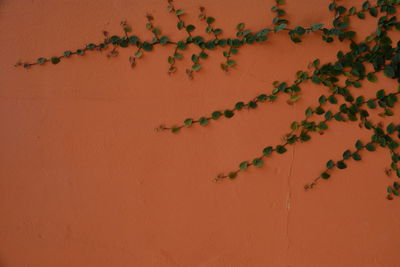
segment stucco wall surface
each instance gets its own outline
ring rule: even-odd
[[[185,59],[177,63],[178,72],[171,76],[167,75],[167,58],[173,51],[173,46],[165,46],[145,55],[132,70],[127,58],[135,52],[133,48],[121,49],[118,57],[108,59],[105,53],[88,53],[82,57],[73,57],[55,66],[48,64],[27,70],[12,67],[17,60],[34,60],[41,56],[59,55],[68,49],[76,49],[87,43],[102,41],[102,30],[122,34],[119,22],[126,18],[137,35],[150,39],[152,34],[145,30],[145,13],[152,13],[162,32],[175,39],[185,36],[176,30],[176,18],[166,11],[166,1],[156,0],[61,0],[1,0],[0,8],[0,267],[124,267],[128,266],[159,267],[179,266],[236,267],[314,267],[332,266],[399,267],[400,225],[400,200],[386,201],[385,188],[392,180],[383,173],[390,161],[386,150],[363,154],[363,161],[351,163],[346,171],[336,171],[331,179],[323,182],[313,191],[305,192],[303,186],[319,174],[328,159],[337,159],[358,139],[367,140],[369,134],[355,123],[333,122],[324,136],[314,135],[310,143],[294,145],[286,154],[272,156],[262,168],[250,170],[233,181],[210,182],[218,173],[234,169],[240,161],[257,157],[266,145],[279,143],[292,121],[302,119],[306,107],[316,105],[317,97],[327,90],[309,83],[303,87],[303,97],[294,106],[287,105],[285,96],[272,105],[264,104],[255,110],[240,112],[230,119],[222,119],[205,127],[194,127],[176,134],[153,131],[158,125],[179,123],[188,117],[199,117],[215,110],[228,108],[240,100],[248,100],[260,93],[270,93],[273,81],[292,81],[297,70],[305,70],[311,61],[319,57],[322,62],[334,61],[338,50],[347,49],[347,45],[337,42],[327,45],[316,35],[307,36],[302,44],[293,44],[284,32],[273,36],[268,42],[242,48],[235,58],[239,64],[227,74],[221,72],[222,48],[212,52],[192,81],[188,80],[184,71],[190,64],[191,52],[198,52],[194,47],[185,53]],[[205,27],[197,18],[199,5],[205,6],[208,14],[216,18],[215,24],[232,37],[236,23],[243,22],[252,30],[270,25],[273,15],[270,10],[273,0],[201,0],[179,1],[175,4],[188,12],[183,18],[203,32]],[[286,8],[291,25],[329,24],[332,17],[327,8],[329,0],[288,1]],[[394,90],[398,86],[394,80],[380,79],[378,84],[368,84],[353,92],[372,95],[376,89]],[[353,21],[361,39],[375,28],[375,20]],[[363,1],[341,1],[359,6]]]

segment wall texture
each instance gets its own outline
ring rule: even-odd
[[[16,61],[60,54],[67,49],[75,49],[86,43],[103,40],[102,30],[121,34],[119,22],[126,18],[140,36],[152,37],[145,29],[145,12],[151,12],[163,32],[176,38],[184,36],[176,29],[176,18],[166,12],[166,1],[91,0],[1,0],[0,5],[0,251],[0,267],[39,267],[206,266],[253,266],[292,267],[335,266],[399,266],[398,253],[400,242],[400,200],[386,201],[385,189],[391,180],[383,174],[389,157],[383,150],[365,155],[362,162],[352,163],[345,172],[336,171],[331,179],[322,183],[313,191],[305,192],[303,186],[318,175],[329,158],[337,158],[359,138],[366,140],[368,134],[354,123],[334,123],[326,134],[312,139],[311,143],[295,145],[283,156],[273,156],[260,170],[251,170],[234,181],[211,183],[217,173],[234,169],[240,161],[258,156],[266,145],[279,143],[293,119],[302,119],[305,107],[316,104],[316,99],[325,89],[309,84],[304,87],[304,96],[296,105],[288,106],[283,98],[273,105],[264,105],[256,110],[242,112],[230,120],[224,119],[207,127],[194,127],[177,134],[153,131],[160,123],[175,124],[188,117],[208,114],[214,110],[228,108],[240,100],[247,100],[262,92],[270,92],[273,80],[291,81],[296,73],[317,57],[323,62],[334,59],[337,51],[347,47],[340,43],[328,45],[317,36],[308,36],[301,45],[292,44],[285,33],[279,34],[266,43],[243,48],[236,57],[238,64],[228,75],[221,71],[222,49],[213,52],[193,81],[187,79],[184,70],[189,65],[190,52],[186,53],[186,59],[178,63],[178,72],[169,78],[167,58],[174,48],[167,46],[145,55],[133,71],[127,60],[133,49],[120,50],[120,56],[110,59],[98,52],[66,60],[56,66],[49,64],[28,70],[12,67]],[[203,28],[197,19],[198,5],[205,5],[208,13],[216,18],[216,24],[232,36],[237,22],[244,22],[252,29],[271,24],[273,0],[202,0],[180,1],[175,2],[189,13],[184,20]],[[287,1],[286,9],[293,24],[308,25],[331,22],[326,0]],[[398,87],[394,81],[384,80],[377,85],[370,85],[354,90],[373,92],[378,86],[389,90]],[[375,21],[354,22],[362,38],[371,32]],[[362,1],[351,1],[359,6]]]

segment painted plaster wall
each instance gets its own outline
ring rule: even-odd
[[[346,47],[338,42],[327,46],[318,36],[308,36],[302,45],[293,45],[284,33],[273,37],[269,43],[242,48],[236,58],[238,66],[228,74],[221,73],[222,49],[212,52],[193,82],[187,79],[184,70],[189,64],[190,52],[185,53],[187,59],[178,63],[178,72],[170,77],[166,74],[168,66],[166,58],[172,53],[173,47],[159,48],[145,55],[134,70],[130,69],[127,59],[134,49],[121,50],[118,57],[109,60],[104,54],[92,53],[66,60],[57,66],[47,65],[28,70],[12,67],[16,60],[58,55],[67,49],[75,49],[86,43],[102,40],[102,30],[121,34],[119,22],[126,18],[138,35],[152,37],[144,28],[146,11],[153,14],[157,25],[173,39],[184,35],[175,30],[176,19],[165,11],[166,3],[160,0],[96,0],[51,1],[47,0],[1,0],[0,5],[0,230],[0,267],[163,266],[291,266],[295,267],[326,266],[399,266],[398,253],[400,242],[400,202],[385,200],[385,188],[391,180],[383,174],[388,162],[388,154],[382,150],[365,155],[363,162],[351,164],[346,171],[336,172],[330,181],[321,183],[315,191],[304,192],[303,186],[318,175],[328,158],[337,158],[359,138],[366,140],[368,134],[354,123],[333,123],[325,135],[314,137],[310,143],[297,145],[281,156],[273,156],[262,169],[249,171],[236,180],[215,184],[210,181],[217,173],[234,169],[240,161],[258,156],[266,145],[279,143],[293,120],[302,118],[305,107],[316,104],[316,98],[326,90],[308,83],[304,88],[304,96],[295,106],[288,106],[283,98],[273,105],[263,105],[255,111],[244,111],[229,120],[224,119],[205,128],[195,127],[175,135],[153,131],[161,123],[170,124],[177,123],[188,117],[208,114],[214,110],[229,107],[239,100],[247,100],[262,92],[270,92],[273,80],[291,81],[296,71],[303,69],[314,59],[334,60],[337,51]],[[270,24],[272,0],[239,1],[235,0],[175,1],[188,12],[184,19],[202,29],[197,19],[198,5],[205,5],[208,13],[217,19],[216,24],[232,36],[236,23],[243,22],[252,29]],[[326,0],[288,1],[286,8],[292,24],[310,25],[331,20]],[[379,85],[368,85],[355,91],[372,93],[377,87],[389,90],[397,87],[394,81],[383,80]],[[362,37],[371,32],[375,21],[354,22]]]

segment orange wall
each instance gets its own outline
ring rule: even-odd
[[[297,145],[281,156],[274,155],[260,170],[251,170],[234,180],[215,184],[210,181],[217,173],[234,169],[240,161],[258,156],[266,145],[277,144],[293,120],[303,118],[305,107],[316,104],[316,98],[327,90],[309,83],[303,88],[304,96],[295,106],[288,106],[284,96],[273,105],[264,104],[254,111],[243,111],[230,120],[224,119],[205,128],[194,127],[177,134],[154,132],[159,123],[172,124],[191,116],[196,117],[229,107],[239,100],[248,100],[260,93],[270,92],[273,80],[292,81],[297,70],[306,69],[307,64],[317,57],[323,62],[334,60],[337,51],[347,47],[340,43],[328,45],[317,36],[308,36],[302,45],[291,44],[285,32],[272,37],[270,42],[242,48],[236,58],[239,65],[228,74],[222,73],[218,64],[223,60],[221,49],[212,52],[193,81],[189,81],[184,72],[194,47],[178,65],[178,72],[169,78],[167,58],[173,51],[172,46],[159,48],[143,57],[132,71],[127,60],[133,49],[120,50],[119,57],[108,59],[104,54],[92,53],[66,60],[56,66],[49,64],[28,70],[13,67],[14,61],[61,54],[65,49],[75,49],[86,43],[103,40],[102,30],[121,34],[119,22],[126,18],[139,36],[152,37],[144,28],[146,11],[152,13],[163,32],[176,39],[184,35],[175,30],[176,19],[165,11],[166,1],[154,0],[79,0],[61,1],[39,0],[1,0],[0,5],[0,123],[0,267],[8,267],[169,266],[292,266],[296,267],[325,266],[399,266],[398,253],[400,242],[400,199],[385,200],[385,187],[394,180],[385,176],[384,169],[389,164],[387,151],[365,154],[363,162],[351,163],[346,171],[335,171],[331,180],[321,182],[314,191],[304,192],[303,185],[318,176],[328,158],[336,159],[359,138],[366,140],[369,134],[352,123],[333,123],[325,135],[313,138],[309,143]],[[197,19],[198,6],[203,4],[229,36],[239,21],[254,29],[259,29],[261,25],[270,25],[272,0],[224,0],[180,1],[175,3],[188,12],[184,19],[202,29]],[[310,25],[331,22],[326,0],[291,1],[285,6],[292,24]],[[378,85],[367,85],[355,91],[355,95],[365,91],[368,96],[381,87],[390,90],[397,87],[395,82],[383,79]],[[374,21],[355,22],[363,38],[374,29]],[[352,1],[359,6],[363,1]]]

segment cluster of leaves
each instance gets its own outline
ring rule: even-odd
[[[246,28],[245,23],[238,23],[236,27],[236,36],[232,37],[224,36],[223,30],[215,25],[216,20],[214,17],[207,15],[204,7],[199,7],[200,13],[198,18],[205,23],[205,30],[206,36],[199,33],[199,29],[194,24],[188,24],[183,20],[187,11],[175,7],[173,0],[168,0],[167,10],[177,18],[177,29],[187,33],[187,38],[180,40],[173,40],[166,34],[162,34],[161,28],[154,24],[154,16],[147,14],[145,28],[152,32],[153,36],[152,40],[143,40],[138,36],[132,33],[132,27],[122,20],[121,24],[123,31],[123,35],[111,35],[107,32],[103,31],[105,39],[99,43],[90,43],[81,48],[74,50],[67,50],[61,56],[41,57],[34,62],[24,62],[18,61],[15,66],[22,66],[26,68],[47,63],[58,64],[63,60],[75,55],[83,56],[90,51],[101,51],[108,50],[111,46],[111,50],[107,53],[107,57],[114,57],[119,54],[118,49],[121,48],[136,47],[136,51],[128,58],[131,67],[136,66],[137,60],[141,58],[148,52],[153,51],[156,46],[174,46],[173,54],[167,58],[169,64],[168,75],[177,71],[176,63],[184,57],[183,53],[188,47],[193,45],[198,47],[200,52],[191,55],[192,66],[186,69],[186,73],[191,80],[193,77],[194,73],[202,69],[203,65],[201,62],[209,57],[210,52],[219,48],[224,49],[223,53],[224,61],[220,64],[222,71],[228,71],[238,63],[231,57],[239,53],[239,49],[243,46],[266,42],[271,34],[277,33],[284,30],[288,32],[291,39],[296,43],[301,42],[300,37],[305,34],[322,30],[323,24],[318,24],[307,27],[297,26],[293,29],[287,28],[289,21],[281,17],[285,15],[285,11],[280,7],[284,4],[284,0],[276,0],[276,5],[272,9],[276,14],[271,26],[257,30],[253,30]]]
[[[354,97],[351,88],[360,88],[365,80],[372,83],[377,81],[377,73],[382,72],[386,78],[400,80],[400,43],[393,45],[388,33],[394,29],[400,30],[400,24],[395,16],[391,16],[398,2],[386,2],[378,1],[377,6],[371,6],[368,1],[364,3],[361,10],[355,13],[355,8],[347,9],[332,2],[329,8],[335,11],[334,28],[328,32],[323,28],[323,40],[337,36],[340,41],[349,40],[349,51],[345,52],[341,51],[337,52],[337,60],[322,65],[318,59],[312,62],[313,71],[298,71],[294,83],[290,85],[284,82],[275,82],[271,94],[261,94],[246,103],[240,101],[231,109],[216,111],[197,120],[187,118],[182,125],[162,128],[176,132],[185,127],[189,127],[196,123],[205,126],[212,120],[216,120],[221,117],[232,118],[236,111],[244,109],[256,109],[260,103],[274,102],[280,94],[287,94],[289,105],[301,98],[301,84],[308,81],[327,88],[329,93],[319,96],[317,107],[308,107],[305,111],[305,119],[291,123],[290,132],[284,135],[284,140],[281,144],[265,146],[260,156],[241,162],[236,170],[216,176],[215,181],[227,178],[233,179],[250,167],[262,167],[273,153],[280,154],[285,154],[291,144],[308,142],[312,137],[312,133],[323,134],[329,127],[330,121],[347,122],[359,122],[360,127],[374,131],[370,142],[364,144],[358,140],[354,151],[346,150],[343,154],[343,159],[337,161],[329,160],[324,171],[311,183],[306,185],[306,189],[314,188],[319,179],[329,179],[334,168],[341,169],[347,168],[347,160],[361,161],[361,150],[374,151],[378,145],[387,148],[391,151],[392,159],[390,170],[400,178],[400,172],[397,164],[400,156],[394,151],[398,146],[396,139],[400,139],[400,127],[392,123],[388,125],[385,132],[381,123],[375,125],[370,118],[370,113],[377,111],[379,116],[383,118],[395,115],[393,109],[398,101],[397,97],[400,93],[400,88],[393,92],[389,93],[382,89],[376,91],[376,97],[368,99],[362,95]],[[354,41],[355,32],[344,31],[349,27],[349,17],[356,14],[358,19],[364,19],[367,11],[373,18],[383,13],[384,15],[378,18],[376,30],[363,41],[359,42]],[[389,200],[398,195],[399,184],[395,182],[387,190]],[[278,27],[286,22],[281,18],[284,14],[277,5],[272,9],[279,14],[274,20]],[[299,36],[308,30],[296,28],[288,32],[297,31]],[[373,70],[368,73],[366,65],[370,65]],[[297,38],[296,33],[290,33],[292,38]],[[312,120],[313,117],[323,117],[319,120]],[[344,77],[344,84],[340,84],[341,77]],[[327,105],[339,108],[327,109]],[[396,133],[397,137],[390,137]]]
[[[204,7],[200,7],[199,20],[205,23],[205,36],[199,34],[195,25],[184,22],[185,11],[175,7],[173,0],[168,0],[167,10],[177,18],[177,29],[186,32],[187,36],[184,40],[172,40],[155,25],[153,16],[147,15],[146,28],[154,34],[152,40],[143,40],[132,33],[132,29],[126,22],[122,22],[123,36],[114,35],[110,36],[104,31],[105,40],[98,44],[89,43],[83,48],[72,51],[65,51],[62,56],[39,59],[32,63],[16,63],[27,68],[36,65],[41,65],[47,62],[58,64],[61,60],[74,55],[82,55],[91,50],[104,51],[111,45],[112,49],[108,54],[109,58],[118,55],[118,48],[136,47],[136,51],[129,59],[131,66],[135,66],[137,60],[157,46],[174,46],[174,51],[168,58],[169,74],[176,72],[176,62],[184,57],[183,52],[191,45],[197,46],[200,52],[191,55],[192,66],[185,71],[189,78],[193,78],[193,74],[202,69],[202,61],[208,58],[210,52],[222,47],[225,60],[221,64],[221,69],[227,71],[237,64],[233,57],[244,46],[267,41],[270,36],[285,31],[294,43],[301,43],[306,34],[318,32],[324,42],[331,43],[336,40],[349,43],[348,51],[337,51],[337,60],[321,64],[319,59],[314,60],[305,71],[297,71],[293,83],[274,81],[271,93],[262,93],[247,101],[239,101],[230,108],[213,111],[208,115],[197,119],[186,118],[181,125],[161,126],[157,130],[168,130],[175,133],[195,125],[207,126],[211,121],[216,121],[222,118],[232,118],[238,112],[245,109],[252,110],[265,103],[272,103],[280,96],[287,95],[287,103],[291,105],[301,99],[302,89],[309,82],[326,88],[327,93],[320,96],[315,107],[306,107],[304,120],[291,122],[289,133],[283,134],[283,143],[265,146],[260,156],[241,162],[236,170],[216,176],[214,182],[227,178],[233,179],[251,167],[259,168],[266,164],[266,159],[274,154],[285,154],[292,144],[309,142],[315,133],[321,135],[328,130],[332,121],[343,122],[358,122],[359,126],[374,132],[369,142],[357,140],[354,149],[347,149],[340,160],[328,160],[325,168],[318,177],[304,187],[307,189],[314,188],[320,179],[325,180],[330,178],[334,169],[346,170],[349,160],[360,161],[364,150],[372,152],[378,147],[386,148],[390,151],[392,163],[386,172],[389,176],[394,172],[400,179],[400,170],[398,166],[400,155],[396,150],[399,146],[400,132],[400,125],[391,123],[384,127],[382,122],[374,123],[369,113],[376,113],[382,118],[393,116],[400,92],[400,87],[396,90],[388,93],[383,89],[376,90],[376,96],[368,99],[363,95],[354,96],[353,88],[361,88],[364,82],[376,83],[378,73],[382,73],[385,78],[400,81],[400,42],[395,45],[389,35],[392,30],[400,30],[400,24],[395,14],[400,0],[377,0],[374,5],[366,0],[360,8],[340,5],[334,0],[329,5],[329,10],[333,12],[332,28],[327,28],[321,23],[305,27],[300,25],[289,27],[290,22],[286,18],[286,12],[283,8],[284,0],[276,0],[271,10],[275,15],[271,26],[254,31],[245,27],[245,22],[236,25],[236,36],[232,37],[225,36],[224,31],[216,26],[216,19],[208,15]],[[355,40],[356,32],[350,29],[350,23],[352,19],[364,20],[367,15],[377,19],[377,28],[362,41]],[[395,182],[386,189],[388,200],[399,195],[399,183]]]
[[[395,150],[400,146],[396,139],[400,139],[400,124],[389,123],[385,129],[382,123],[375,125],[369,120],[364,120],[363,125],[365,128],[373,132],[369,142],[365,144],[360,140],[356,140],[353,150],[349,149],[345,150],[342,155],[342,159],[335,161],[331,159],[327,161],[326,168],[312,183],[305,186],[305,189],[309,189],[314,187],[319,179],[329,179],[331,176],[331,171],[335,168],[342,170],[347,168],[347,162],[351,160],[358,161],[362,160],[360,152],[364,150],[371,152],[376,151],[377,147],[387,148],[390,152],[392,162],[389,168],[385,170],[387,176],[391,176],[393,171],[397,177],[400,178],[400,168],[396,165],[400,160],[400,155]],[[387,188],[387,197],[390,201],[394,196],[399,196],[399,183],[395,181],[392,186],[390,184]]]

